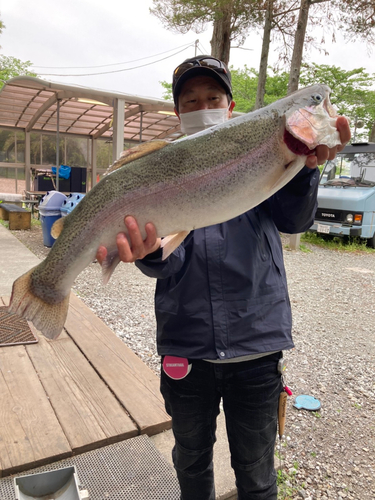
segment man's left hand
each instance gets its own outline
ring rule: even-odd
[[[349,141],[351,136],[348,120],[343,116],[337,117],[336,127],[340,134],[341,145],[338,145],[332,148],[328,148],[328,147],[324,145],[320,145],[316,147],[314,154],[307,157],[306,162],[306,167],[313,169],[320,165],[324,164],[326,160],[330,160],[334,159],[337,153],[340,152]]]

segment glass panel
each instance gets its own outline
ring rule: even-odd
[[[10,167],[0,167],[0,192],[4,193],[21,194],[25,191],[25,174],[24,167],[20,168]]]
[[[5,129],[0,129],[0,162],[13,163],[24,163],[25,159],[25,136],[24,132],[20,131],[13,131]]]
[[[112,162],[112,143],[104,140],[98,140],[97,143],[97,169],[104,169],[106,170]]]
[[[75,166],[86,167],[87,165],[88,152],[87,147],[87,138],[71,137],[65,137],[66,142],[65,147],[66,157],[61,155],[61,164],[64,158],[64,164],[70,166]]]

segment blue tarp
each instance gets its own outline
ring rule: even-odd
[[[60,165],[59,170],[59,176],[60,178],[69,179],[71,171],[71,167],[64,165]],[[56,167],[52,167],[52,173],[55,174],[56,174]]]

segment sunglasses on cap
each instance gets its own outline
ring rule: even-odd
[[[221,72],[227,74],[227,70],[223,62],[218,59],[211,57],[206,57],[208,58],[196,59],[187,61],[178,66],[174,71],[173,76],[173,85],[175,85],[181,76],[188,70],[194,67],[200,66],[211,69],[217,72]]]

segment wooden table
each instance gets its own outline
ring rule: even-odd
[[[159,391],[159,378],[77,297],[72,292],[67,322],[62,333],[56,341],[48,341],[29,323],[30,329],[38,334],[39,342],[35,344],[0,347],[0,478],[5,476],[59,460],[63,458],[141,434],[153,435],[171,427],[170,417],[166,414],[162,397]],[[2,297],[0,305],[7,305],[9,299]]]

